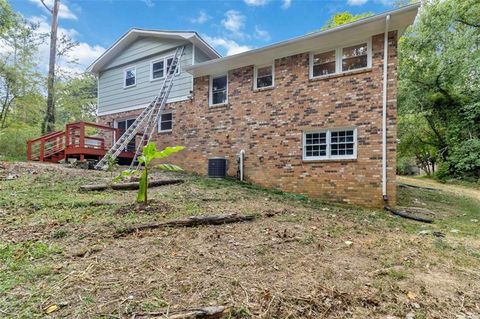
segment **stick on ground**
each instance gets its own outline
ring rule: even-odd
[[[132,183],[112,184],[102,184],[86,185],[80,186],[80,191],[103,191],[108,189],[119,190],[136,190],[140,187],[138,182],[130,182]],[[163,180],[153,181],[149,182],[148,188],[174,184],[182,183],[185,181],[178,179],[171,180]]]
[[[168,228],[194,227],[202,225],[217,225],[242,222],[251,221],[261,216],[253,214],[251,215],[245,215],[229,214],[227,215],[199,216],[194,216],[183,219],[174,220],[163,222],[157,223],[145,224],[124,228],[117,231],[117,237],[135,232],[149,229]]]

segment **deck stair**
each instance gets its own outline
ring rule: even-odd
[[[141,153],[143,146],[149,142],[157,125],[160,115],[164,109],[175,78],[178,74],[181,58],[184,53],[185,47],[183,46],[177,48],[171,64],[168,68],[159,93],[155,98],[142,112],[136,119],[134,123],[129,127],[107,152],[103,158],[96,164],[95,169],[104,169],[106,166],[109,158],[116,159],[126,148],[129,143],[140,133],[141,137],[139,142],[137,144],[137,149],[131,163],[131,167],[136,164],[137,156]]]

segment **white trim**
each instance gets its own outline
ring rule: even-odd
[[[228,86],[229,88],[228,81],[228,72],[223,74],[211,75],[209,78],[209,106],[212,107],[224,105],[227,105],[228,103]],[[226,98],[225,102],[214,104],[212,103],[213,91],[212,92],[213,86],[213,79],[216,78],[222,77],[225,76],[226,78]]]
[[[387,15],[385,19],[384,47],[384,55],[383,78],[383,86],[382,109],[382,191],[383,199],[386,200],[388,199],[387,194],[387,104],[388,74],[388,54],[389,50],[388,35],[388,29],[390,21],[390,15]]]
[[[145,104],[140,104],[138,105],[125,107],[107,111],[101,112],[100,113],[97,109],[97,116],[102,116],[126,112],[139,109],[146,108],[151,103],[147,103]],[[179,97],[170,99],[167,100],[167,104],[184,101],[187,101],[191,99],[187,96],[183,96]]]
[[[159,119],[157,125],[157,132],[159,133],[163,133],[172,132],[173,128],[173,112],[171,111],[165,111],[160,114]],[[165,114],[170,114],[172,115],[171,120],[171,129],[165,130],[161,130],[162,116]]]
[[[257,66],[256,64],[254,67],[254,81],[253,86],[254,90],[260,90],[264,89],[271,88],[275,87],[275,63],[274,61],[270,64],[265,64]],[[268,66],[271,66],[272,74],[272,85],[264,87],[258,88],[257,85],[257,79],[258,73],[257,75],[258,69],[259,68],[263,68]]]
[[[372,67],[372,37],[368,37],[367,39],[362,40],[353,42],[350,44],[343,45],[340,47],[317,51],[313,51],[309,53],[309,79],[313,79],[324,78],[335,75],[358,71],[366,70]],[[342,71],[343,53],[343,49],[353,46],[359,45],[364,43],[368,44],[367,45],[367,65],[366,67]],[[313,74],[313,65],[314,55],[324,53],[330,52],[335,50],[335,72],[330,74],[315,76]]]
[[[135,87],[137,83],[136,79],[137,79],[136,65],[135,65],[128,67],[124,69],[123,76],[123,88],[125,89],[133,87]],[[134,70],[135,77],[133,78],[135,79],[134,84],[126,86],[126,81],[127,80],[126,75],[129,70]]]
[[[358,142],[357,133],[357,127],[340,127],[342,128],[325,129],[321,129],[315,130],[315,129],[303,131],[302,134],[302,161],[312,161],[345,160],[353,160],[357,159],[357,146]],[[341,131],[348,131],[349,130],[353,130],[353,142],[354,146],[352,155],[339,155],[331,156],[331,133]],[[326,156],[306,156],[306,134],[310,134],[313,133],[326,133]]]

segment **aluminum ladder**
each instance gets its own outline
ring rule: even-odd
[[[142,137],[135,154],[131,167],[141,152],[144,142],[148,143],[152,136],[157,125],[160,115],[164,109],[175,78],[178,74],[181,58],[184,54],[185,46],[177,48],[170,66],[167,65],[163,68],[166,69],[166,74],[162,84],[160,92],[155,98],[142,112],[136,119],[132,125],[126,129],[122,135],[107,152],[101,160],[95,165],[95,169],[105,169],[109,158],[115,160],[119,155],[136,136],[140,129],[143,129]]]

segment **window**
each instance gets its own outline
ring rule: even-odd
[[[228,79],[227,75],[222,75],[220,76],[214,76],[210,77],[210,106],[225,104],[228,102]]]
[[[310,78],[320,77],[350,71],[363,69],[371,66],[371,39],[363,43],[356,45],[334,49],[329,51],[310,54]]]
[[[336,73],[336,50],[331,51],[317,54],[313,55],[313,65],[312,76],[314,77],[326,75]]]
[[[257,89],[272,87],[274,86],[274,64],[260,67],[255,67],[254,74],[254,88]]]
[[[137,85],[136,84],[136,69],[135,67],[131,67],[131,68],[126,69],[124,75],[124,86],[125,88],[133,86]]]
[[[172,130],[173,118],[173,114],[171,113],[164,113],[162,114],[161,115],[159,125],[159,132],[168,132]]]
[[[114,127],[119,129],[119,133],[120,135],[116,138],[119,138],[135,121],[135,119],[126,119],[124,120],[118,120],[114,122]],[[132,139],[127,145],[125,148],[126,151],[135,152],[136,148],[136,140]]]
[[[346,71],[363,68],[366,68],[368,64],[368,46],[366,42],[362,44],[348,47],[342,49],[342,71]]]
[[[151,80],[153,80],[164,77],[164,59],[152,62],[151,67],[152,72],[151,73]]]
[[[164,78],[165,74],[166,74],[166,70],[170,70],[173,60],[173,56],[167,56],[169,57],[165,57],[152,61],[151,64],[151,71],[150,80],[153,81],[155,80]],[[178,66],[176,74],[180,74],[180,65]],[[166,65],[166,69],[165,71],[165,67]]]
[[[306,160],[351,159],[356,159],[356,129],[336,129],[332,130],[325,130],[317,132],[304,132],[303,153],[303,159]]]

